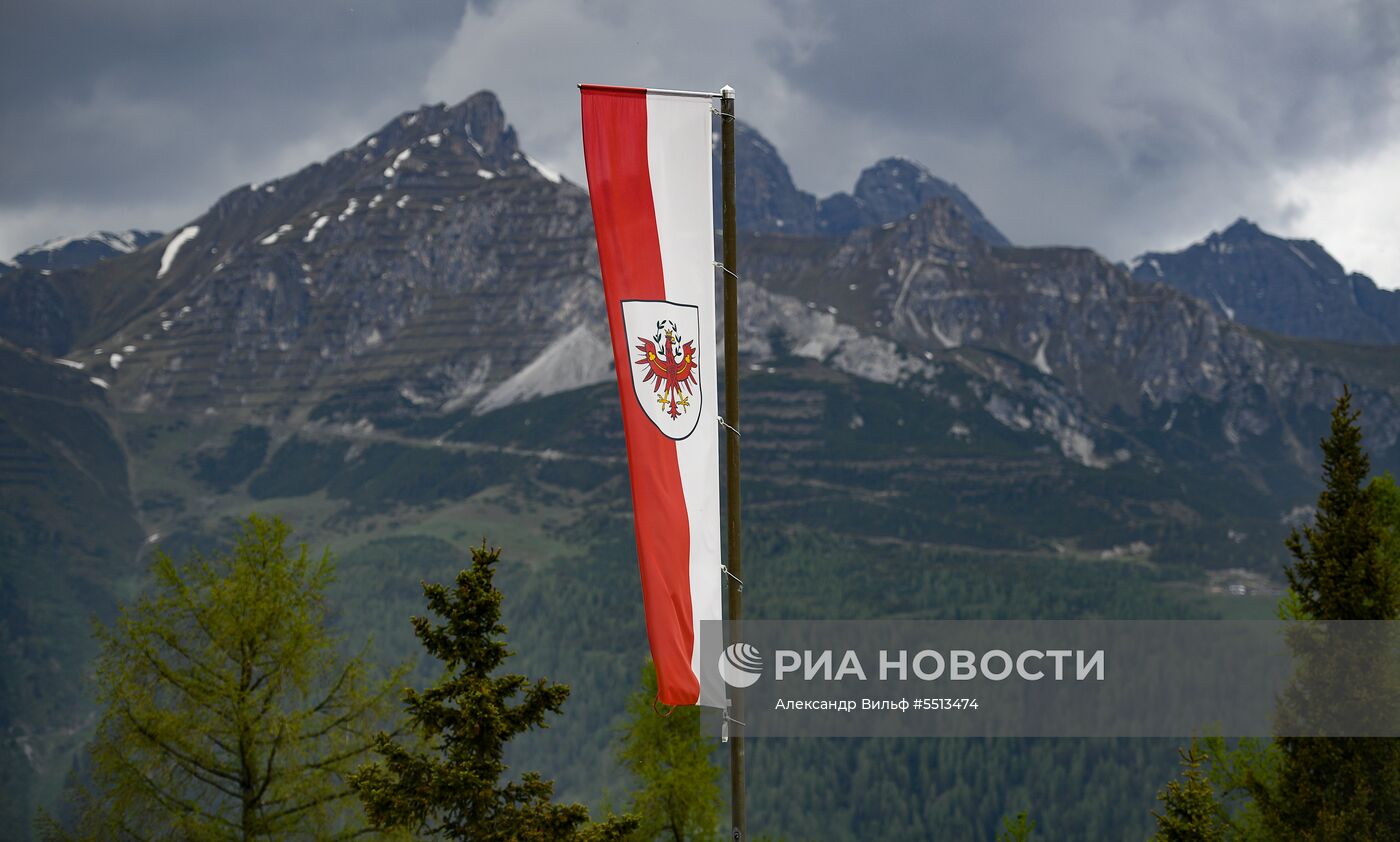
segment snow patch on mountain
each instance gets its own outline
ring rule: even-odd
[[[259,241],[260,245],[270,245],[275,244],[282,235],[292,230],[293,225],[287,224],[283,224],[273,232]]]
[[[312,225],[305,236],[303,241],[306,243],[312,243],[320,231],[329,222],[330,217],[327,215],[318,217]]]
[[[160,279],[166,276],[183,246],[199,235],[200,227],[191,225],[183,229],[170,240],[162,256],[156,278]]]
[[[118,232],[94,231],[82,236],[64,236],[51,239],[22,251],[19,256],[32,255],[48,251],[55,251],[77,242],[90,241],[106,246],[116,252],[124,254],[131,253],[139,247],[136,237],[138,232],[132,231]]]
[[[1040,344],[1034,356],[1033,364],[1040,373],[1049,376],[1053,375],[1053,371],[1049,365],[1046,356],[1046,351],[1050,337],[1047,335]]]
[[[557,184],[562,182],[562,175],[557,171],[539,162],[528,155],[523,156],[528,164],[538,172],[542,176],[551,182]]]
[[[1317,268],[1315,263],[1302,253],[1303,252],[1290,242],[1288,245],[1289,250],[1302,262],[1311,269],[1316,270]]]
[[[1234,320],[1235,316],[1235,312],[1234,309],[1225,304],[1218,292],[1213,292],[1214,298],[1222,313],[1230,320]]]

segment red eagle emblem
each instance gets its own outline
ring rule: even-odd
[[[662,320],[657,322],[657,333],[650,339],[638,337],[640,344],[635,347],[642,354],[634,362],[644,370],[643,382],[651,382],[658,403],[671,419],[675,419],[687,412],[690,405],[689,397],[693,394],[692,385],[697,384],[695,372],[698,366],[694,340],[684,341],[674,321]]]

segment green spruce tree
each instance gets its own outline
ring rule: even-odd
[[[653,706],[659,690],[654,662],[647,660],[642,669],[642,688],[628,699],[627,718],[618,760],[633,776],[641,787],[633,793],[632,809],[641,821],[635,839],[692,842],[718,839],[722,805],[720,782],[722,771],[710,760],[714,742],[704,736],[699,708],[691,706],[674,708],[668,715],[662,717]]]
[[[1357,422],[1360,412],[1351,408],[1351,393],[1345,388],[1332,413],[1330,436],[1322,440],[1324,489],[1319,496],[1314,524],[1293,530],[1285,543],[1295,561],[1285,570],[1290,589],[1305,617],[1317,620],[1389,620],[1400,616],[1400,572],[1385,554],[1388,528],[1381,516],[1385,502],[1379,485],[1366,486],[1371,461],[1362,446],[1362,432]]]
[[[362,766],[351,778],[372,825],[477,842],[548,842],[575,839],[622,839],[637,826],[635,817],[617,817],[591,824],[585,805],[552,803],[553,785],[535,772],[526,772],[516,780],[508,780],[504,749],[509,739],[532,728],[546,728],[546,715],[559,713],[569,691],[566,686],[499,671],[511,653],[503,639],[507,629],[500,622],[502,595],[492,581],[500,550],[474,547],[471,567],[460,572],[452,589],[440,584],[423,585],[428,607],[442,622],[414,616],[414,632],[426,650],[445,665],[444,677],[427,690],[405,689],[403,700],[408,720],[406,728],[420,743],[404,743],[389,734],[379,734],[375,747],[380,760]]]
[[[1396,522],[1387,520],[1396,509],[1392,481],[1366,482],[1370,467],[1349,390],[1345,390],[1333,410],[1330,435],[1322,441],[1324,488],[1319,497],[1314,525],[1293,531],[1286,542],[1294,560],[1287,570],[1293,614],[1303,621],[1392,620],[1400,616],[1400,560],[1394,556]],[[1400,740],[1278,736],[1276,740],[1277,764],[1273,781],[1256,780],[1251,788],[1265,828],[1273,838],[1296,840],[1400,840]],[[1353,687],[1362,692],[1375,675],[1360,683],[1346,680],[1347,665],[1326,657],[1303,660],[1299,673],[1314,686]],[[1305,697],[1306,692],[1290,689],[1279,710],[1282,718],[1317,715],[1289,703]]]
[[[1032,839],[1036,826],[1036,822],[1028,817],[1028,813],[1024,810],[1017,813],[1014,817],[1004,816],[1002,822],[1002,829],[996,838],[996,842],[1028,842]]]
[[[326,626],[325,590],[333,575],[330,556],[311,557],[305,545],[289,552],[290,529],[279,520],[250,516],[231,552],[205,559],[196,554],[184,565],[157,551],[152,589],[121,610],[113,628],[99,630],[102,651],[96,668],[102,716],[91,749],[92,781],[75,794],[76,827],[62,827],[52,819],[41,819],[40,833],[48,838],[173,840],[336,839],[363,834],[366,824],[346,777],[367,752],[388,708],[394,679],[372,683],[364,658],[342,658]]]
[[[1180,750],[1183,772],[1180,780],[1170,781],[1157,797],[1163,806],[1163,813],[1153,812],[1158,828],[1153,838],[1154,842],[1223,842],[1228,824],[1226,815],[1202,766],[1208,758],[1194,742],[1187,750]]]

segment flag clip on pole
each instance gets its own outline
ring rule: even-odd
[[[742,616],[742,586],[739,405],[738,284],[735,143],[735,90],[726,84],[720,94],[721,173],[724,312],[725,408],[722,423],[726,431],[727,562],[724,568],[727,580],[728,616],[732,644],[739,642]],[[732,839],[739,842],[746,839],[745,748],[743,730],[743,694],[740,688],[731,688],[729,704],[724,710],[722,738],[728,740],[730,759]],[[730,734],[730,721],[740,726]]]

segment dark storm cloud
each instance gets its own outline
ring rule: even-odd
[[[1400,5],[1390,0],[1237,0],[858,2],[839,0],[711,0],[705,3],[549,0],[474,3],[464,16],[461,0],[352,3],[336,0],[42,2],[5,6],[0,56],[0,254],[36,239],[94,226],[178,225],[232,185],[289,171],[353,141],[389,117],[424,100],[457,100],[482,87],[496,90],[529,151],[581,182],[575,82],[583,80],[697,88],[732,82],[740,92],[740,113],[776,142],[802,187],[823,194],[850,188],[859,171],[878,157],[903,153],[962,186],[998,226],[1019,243],[1085,243],[1114,258],[1183,244],[1243,214],[1287,234],[1316,236],[1335,250],[1355,232],[1357,258],[1341,259],[1391,285],[1400,284],[1400,255],[1380,192],[1387,172],[1400,179]],[[1333,167],[1352,192],[1328,201]]]
[[[775,142],[802,187],[823,194],[850,188],[859,171],[879,157],[902,153],[965,188],[1004,232],[1020,243],[1085,243],[1115,258],[1184,244],[1245,214],[1285,234],[1322,237],[1390,285],[1400,284],[1400,250],[1380,227],[1386,204],[1369,192],[1361,204],[1383,212],[1354,215],[1377,228],[1366,235],[1337,209],[1359,203],[1326,198],[1324,167],[1368,167],[1379,186],[1400,160],[1400,5],[1388,0],[1280,3],[1275,0],[1062,0],[1058,2],[848,2],[844,0],[713,0],[704,4],[602,0],[516,0],[487,15],[469,15],[430,78],[428,90],[441,98],[445,84],[468,78],[498,90],[531,151],[582,180],[573,82],[584,80],[699,88],[732,81],[740,92],[739,112]]]
[[[198,212],[219,194],[243,181],[273,176],[335,150],[396,112],[418,105],[426,72],[446,44],[461,17],[463,0],[418,0],[396,3],[308,0],[208,2],[185,0],[31,0],[21,3],[5,0],[0,21],[0,181],[0,252],[9,253],[31,240],[95,226],[173,225]]]
[[[801,55],[774,63],[796,91],[822,103],[830,123],[873,132],[877,125],[910,145],[907,151],[970,185],[1012,236],[1025,241],[1090,242],[1118,255],[1145,236],[1167,241],[1198,234],[1240,212],[1283,218],[1289,211],[1274,199],[1280,172],[1365,153],[1395,137],[1400,73],[1400,6],[1392,2],[1300,3],[1256,2],[1078,2],[1049,3],[907,3],[876,6],[835,2],[787,7],[789,20],[817,20],[825,34]],[[800,152],[799,170],[818,165]]]

